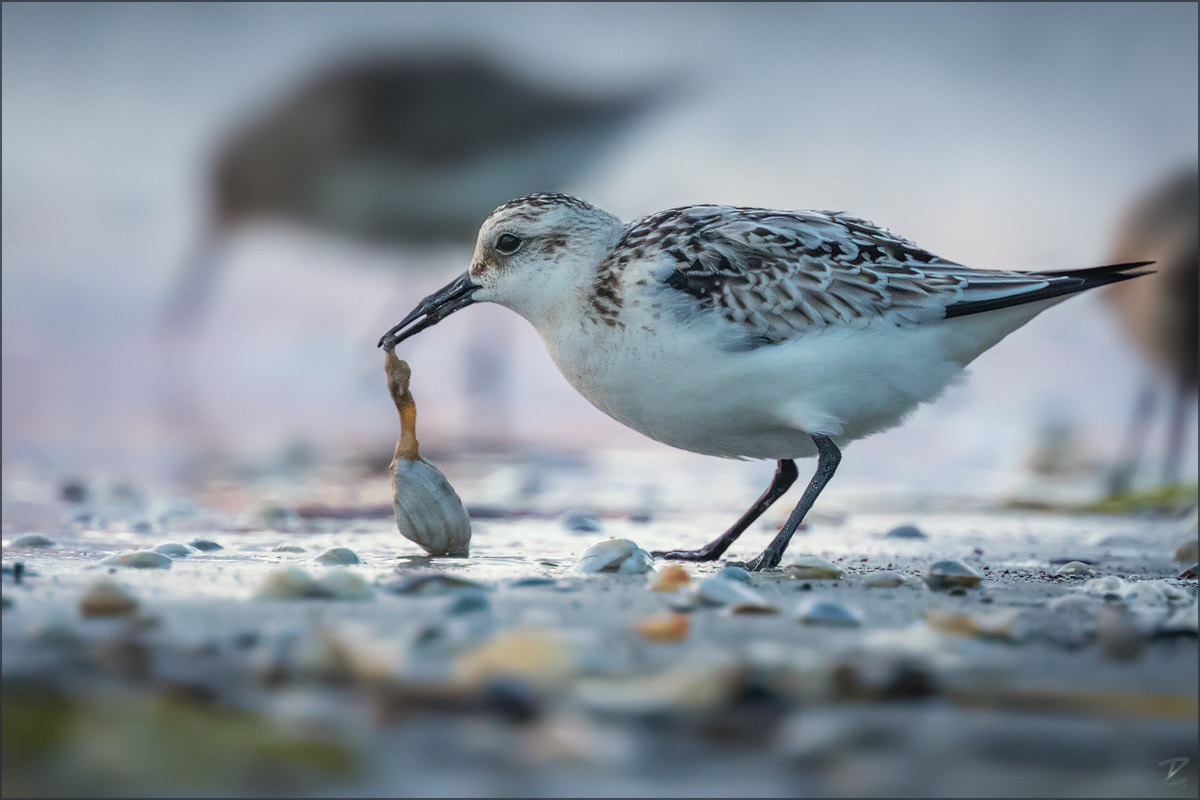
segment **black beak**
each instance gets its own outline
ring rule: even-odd
[[[464,273],[440,290],[426,297],[399,323],[386,332],[379,341],[378,346],[387,349],[392,349],[401,341],[435,324],[456,311],[474,303],[473,294],[480,286],[471,281],[469,273]]]

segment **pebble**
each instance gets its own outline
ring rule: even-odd
[[[1096,622],[1096,640],[1102,652],[1109,658],[1119,661],[1132,661],[1140,657],[1144,648],[1146,637],[1134,614],[1119,605],[1107,605],[1099,611]]]
[[[306,571],[297,567],[287,567],[273,570],[267,574],[255,597],[264,600],[288,600],[324,598],[328,597],[326,590]]]
[[[886,537],[891,538],[914,539],[927,539],[928,535],[915,526],[910,524],[895,527],[886,533]]]
[[[138,599],[118,585],[109,580],[99,580],[88,587],[80,598],[79,605],[80,614],[84,617],[104,617],[121,616],[134,613],[139,605]]]
[[[489,591],[488,587],[472,581],[445,574],[444,573],[423,573],[409,574],[382,584],[381,589],[391,594],[406,595],[429,596],[443,595],[453,591],[471,590],[476,591]]]
[[[577,571],[588,573],[613,572],[628,574],[644,573],[652,569],[653,557],[629,539],[610,539],[595,544],[585,550],[575,567]]]
[[[790,577],[802,580],[841,580],[844,576],[844,572],[833,564],[821,558],[811,555],[801,555],[793,562],[787,566],[786,571]]]
[[[632,627],[646,640],[654,642],[671,642],[680,641],[686,638],[690,630],[690,619],[689,615],[670,612],[666,612],[635,621]]]
[[[171,567],[173,560],[169,557],[161,553],[153,551],[137,551],[130,553],[110,556],[102,560],[101,564],[139,569],[166,569]]]
[[[548,587],[557,585],[558,581],[555,579],[547,577],[527,577],[514,580],[508,585],[513,588],[525,588]]]
[[[490,610],[490,603],[485,593],[476,591],[468,592],[464,591],[457,594],[447,610],[447,615],[456,616],[480,612],[486,612]]]
[[[331,565],[344,565],[359,564],[363,563],[362,559],[351,549],[343,547],[336,547],[327,550],[314,558],[315,561],[322,564]]]
[[[650,582],[650,588],[655,591],[673,591],[682,587],[691,581],[691,577],[686,568],[678,564],[667,564]]]
[[[46,537],[39,534],[25,534],[15,539],[9,546],[12,548],[42,549],[54,547],[55,543]]]
[[[197,550],[204,552],[216,551],[224,549],[222,545],[210,540],[197,538],[188,544]]]
[[[1184,635],[1197,636],[1198,628],[1198,609],[1197,602],[1193,601],[1190,605],[1177,609],[1158,625],[1155,632],[1159,636],[1175,636]]]
[[[565,529],[574,533],[596,533],[602,529],[602,524],[599,516],[593,512],[580,510],[567,511],[562,518],[562,524]]]
[[[901,586],[905,584],[906,580],[904,576],[896,572],[888,570],[882,570],[869,573],[863,578],[863,585],[872,588],[893,588]]]
[[[273,547],[271,552],[286,553],[301,553],[305,552],[305,548],[301,546],[293,544],[280,544]]]
[[[823,600],[815,600],[802,607],[799,617],[800,622],[807,625],[818,625],[849,628],[861,626],[861,621],[856,614],[844,606],[835,602]]]
[[[539,629],[525,630],[506,630],[459,658],[455,666],[456,677],[469,685],[485,686],[499,680],[511,679],[522,680],[540,689],[561,689],[579,670],[578,658],[572,645],[560,634]]]
[[[1174,550],[1174,556],[1177,561],[1182,563],[1195,562],[1198,560],[1198,544],[1197,539],[1191,538],[1180,543]]]
[[[359,573],[348,570],[340,569],[330,571],[317,579],[317,584],[323,595],[332,599],[354,601],[365,601],[372,600],[374,596],[374,591],[372,587]]]
[[[1096,575],[1096,571],[1092,567],[1085,563],[1077,560],[1073,560],[1064,564],[1055,571],[1056,576],[1064,577],[1079,578],[1092,577]]]
[[[692,596],[701,606],[728,606],[742,604],[769,607],[770,605],[764,596],[747,585],[735,580],[729,580],[718,575],[693,584],[691,592]]]
[[[926,573],[925,582],[932,590],[949,590],[957,588],[973,588],[979,585],[983,577],[968,565],[956,560],[942,560],[931,564]]]
[[[192,548],[182,544],[176,543],[162,543],[153,548],[155,552],[174,558],[190,556],[193,551]]]
[[[988,613],[956,612],[932,608],[925,611],[925,622],[934,629],[950,634],[991,640],[1012,641],[1013,627],[1020,613],[1017,609],[1004,609]]]
[[[718,572],[715,577],[719,577],[723,579],[736,581],[747,584],[751,584],[752,580],[750,572],[742,567],[731,565],[727,565]]]

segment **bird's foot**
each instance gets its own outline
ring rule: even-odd
[[[769,551],[765,551],[757,557],[745,563],[744,567],[747,571],[754,572],[777,568],[781,560],[781,555],[773,553]]]
[[[651,554],[654,558],[662,558],[674,560],[691,561],[713,561],[717,559],[720,554],[707,548],[701,548],[701,549],[689,551],[652,551]]]

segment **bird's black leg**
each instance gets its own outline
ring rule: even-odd
[[[720,557],[738,537],[793,485],[799,473],[793,460],[786,459],[778,461],[774,477],[770,485],[750,509],[728,530],[718,538],[698,550],[686,551],[653,551],[652,556],[678,560],[701,561],[714,560]]]
[[[829,437],[818,434],[811,434],[818,449],[818,462],[816,471],[799,502],[780,531],[760,556],[747,564],[747,569],[755,571],[777,567],[793,535],[814,503],[817,497],[834,474],[841,459],[840,450]]]
[[[1149,381],[1144,386],[1137,400],[1132,419],[1126,432],[1112,472],[1109,477],[1108,490],[1110,496],[1119,496],[1130,491],[1132,481],[1145,446],[1150,422],[1156,403],[1156,390],[1153,382]]]
[[[1172,487],[1178,485],[1180,477],[1185,435],[1187,403],[1190,393],[1188,386],[1181,380],[1176,386],[1168,437],[1164,454],[1163,487]]]

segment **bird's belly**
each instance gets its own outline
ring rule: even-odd
[[[810,434],[825,434],[842,444],[894,426],[920,403],[935,398],[959,373],[972,354],[938,340],[949,328],[942,331],[889,332],[882,338],[863,331],[838,331],[747,351],[719,350],[706,341],[671,342],[670,346],[577,351],[547,345],[560,370],[572,385],[599,409],[620,422],[660,442],[694,452],[724,457],[776,459],[810,457],[817,453]]]

